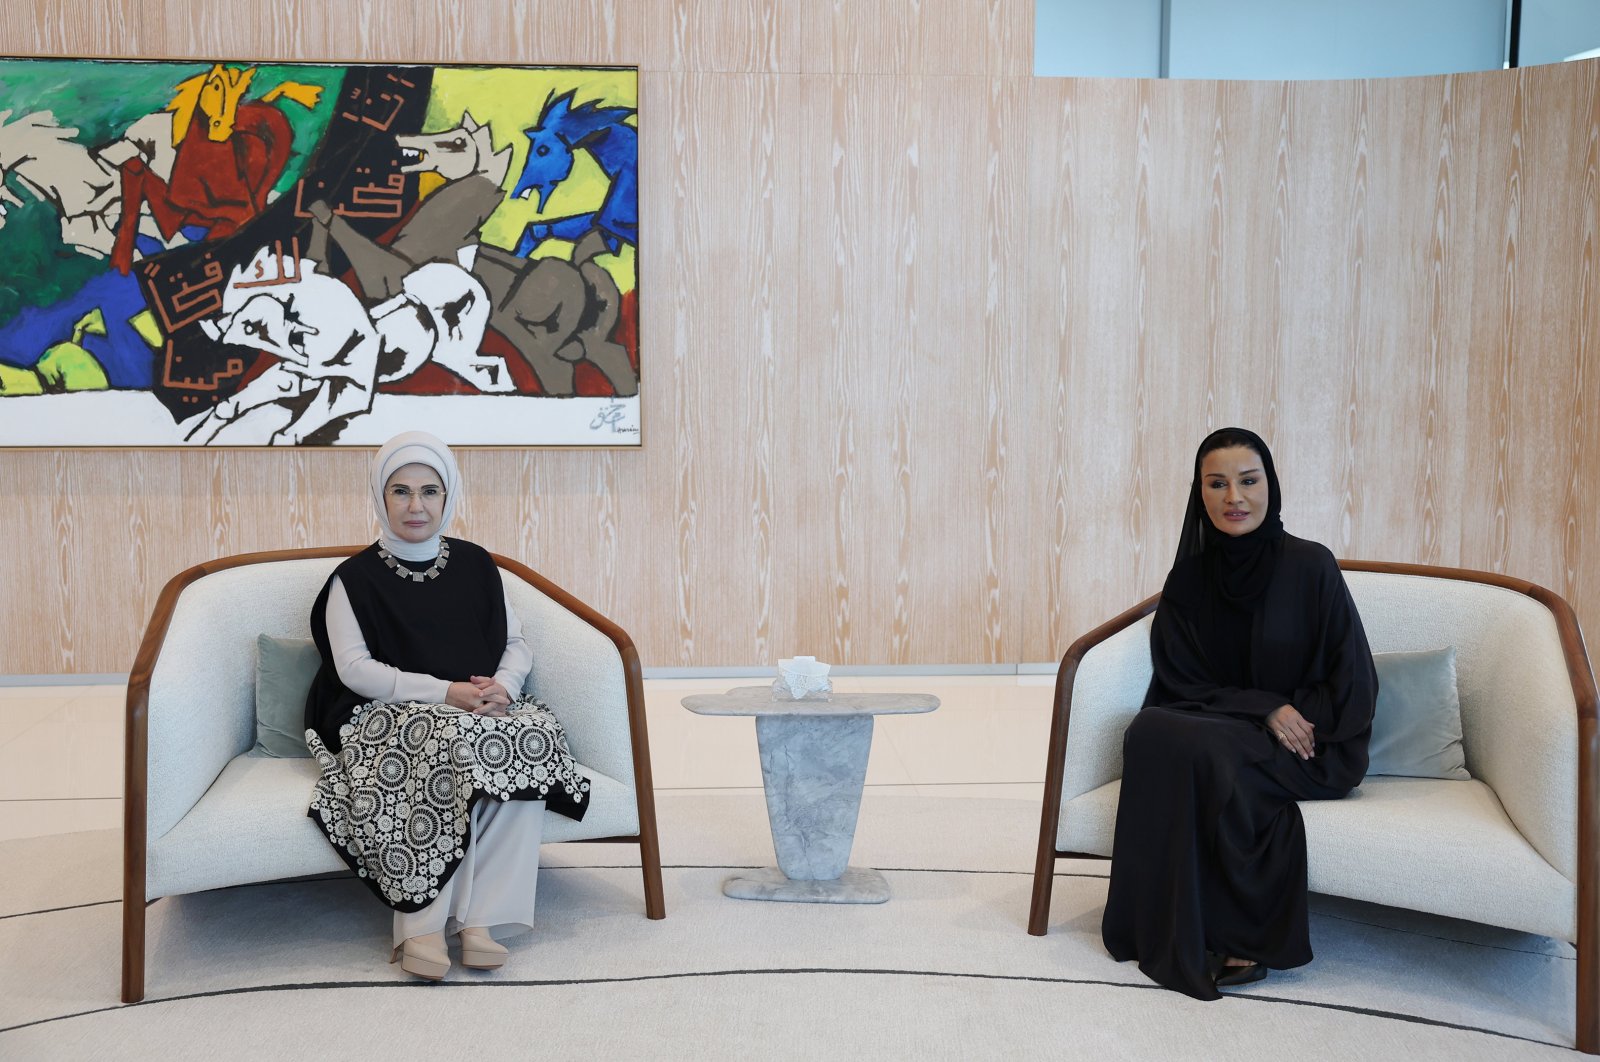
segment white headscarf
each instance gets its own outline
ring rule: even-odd
[[[394,556],[407,561],[427,561],[437,556],[440,548],[440,535],[449,524],[460,499],[461,486],[458,468],[451,452],[443,441],[426,432],[412,431],[392,437],[375,455],[370,469],[372,498],[381,528],[380,543]],[[438,473],[446,492],[437,534],[422,542],[413,544],[398,537],[389,524],[384,492],[389,478],[401,467],[412,463],[423,464]]]

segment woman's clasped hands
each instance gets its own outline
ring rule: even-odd
[[[490,676],[471,676],[468,681],[451,682],[448,687],[446,703],[455,708],[482,716],[502,717],[507,715],[512,699],[503,685]]]
[[[1307,720],[1291,705],[1285,704],[1276,709],[1266,717],[1266,728],[1282,745],[1306,761],[1315,756],[1314,737],[1314,725]]]

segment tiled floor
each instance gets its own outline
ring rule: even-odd
[[[868,786],[931,797],[989,796],[1036,799],[1041,796],[1054,676],[917,676],[835,678],[838,691],[898,691],[934,693],[942,706],[932,714],[877,717],[867,780]],[[121,812],[124,687],[62,685],[0,688],[0,840],[119,826]],[[698,716],[681,709],[680,698],[691,693],[716,692],[761,679],[654,679],[645,684],[652,767],[657,791],[760,790],[761,780],[752,719]]]

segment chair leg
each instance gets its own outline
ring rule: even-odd
[[[1028,933],[1037,936],[1046,935],[1053,887],[1068,730],[1070,716],[1072,683],[1076,670],[1076,662],[1069,651],[1058,670],[1046,768]]]
[[[647,919],[660,920],[666,917],[659,853],[652,837],[648,843],[641,837],[641,862]]]
[[[643,793],[639,802],[640,820],[639,843],[647,919],[654,920],[664,919],[666,915],[660,860],[658,835],[652,793]]]
[[[1592,1055],[1600,1054],[1600,990],[1596,989],[1600,981],[1600,938],[1600,934],[1580,924],[1577,961],[1578,960],[1575,1016],[1576,1022],[1576,1049],[1582,1053]]]
[[[126,1004],[137,1003],[144,998],[146,905],[142,897],[135,898],[125,894],[123,903],[122,942],[121,1001]]]
[[[1042,936],[1047,934],[1055,865],[1055,854],[1052,846],[1049,850],[1041,843],[1036,862],[1028,930],[1031,935]]]
[[[1065,729],[1059,718],[1052,728],[1052,755],[1047,765],[1045,791],[1042,806],[1034,876],[1032,900],[1028,925],[1029,935],[1042,936],[1047,934],[1048,922],[1057,854],[1056,846],[1060,815],[1060,796],[1063,783],[1063,770],[1064,750],[1055,749],[1057,733]]]

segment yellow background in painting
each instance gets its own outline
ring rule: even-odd
[[[510,146],[514,152],[502,188],[509,194],[520,174],[530,143],[522,131],[533,125],[547,99],[575,89],[574,105],[595,101],[602,106],[637,107],[637,72],[629,69],[557,68],[543,69],[436,67],[422,133],[441,132],[460,125],[463,113],[470,110],[475,120],[490,127],[496,152]],[[482,242],[513,250],[527,222],[597,210],[611,183],[587,151],[576,151],[572,172],[551,194],[543,212],[538,211],[536,198],[504,201],[481,228]],[[624,293],[635,288],[635,248],[624,244],[620,253],[598,255],[594,261],[607,270]],[[570,258],[572,243],[547,239],[532,256]],[[421,186],[425,195],[438,186],[438,178],[425,178]]]

